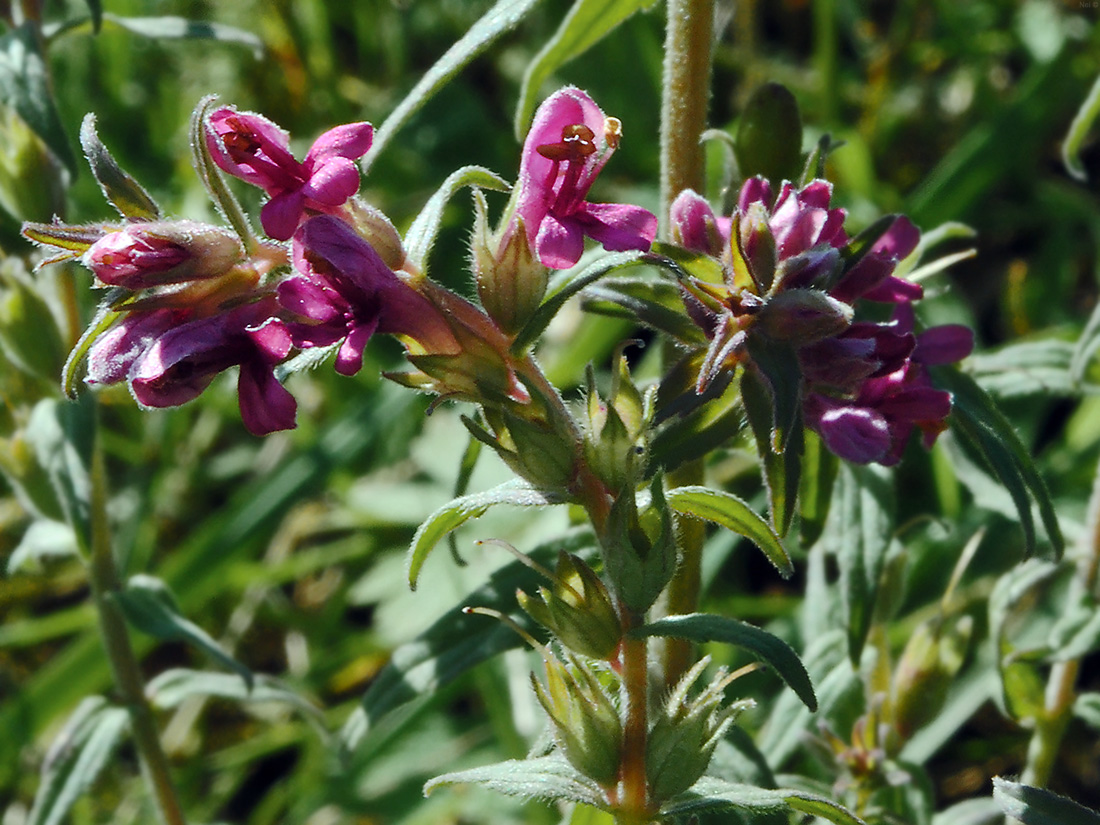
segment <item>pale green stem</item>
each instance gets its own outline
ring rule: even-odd
[[[683,189],[691,188],[701,192],[704,182],[703,149],[699,139],[706,127],[710,84],[714,10],[714,0],[668,0],[668,20],[666,34],[662,108],[661,115],[661,169],[660,212],[663,222],[663,238],[669,235],[668,214],[671,203]]]
[[[1029,746],[1026,765],[1021,777],[1022,784],[1038,787],[1045,787],[1051,776],[1073,709],[1077,694],[1075,687],[1080,666],[1079,658],[1054,664],[1049,675],[1045,696],[1044,713],[1037,721]],[[1082,535],[1075,580],[1071,588],[1070,603],[1082,594],[1090,592],[1096,587],[1098,571],[1100,567],[1100,466],[1098,468],[1087,512],[1086,529]]]
[[[133,739],[139,756],[143,775],[150,790],[162,825],[185,825],[186,821],[170,776],[168,762],[160,743],[159,734],[144,692],[144,685],[139,666],[131,645],[126,624],[116,597],[121,588],[120,578],[114,560],[106,511],[106,476],[101,450],[97,447],[94,453],[92,472],[91,537],[90,579],[104,646],[114,679],[116,694],[129,712]]]

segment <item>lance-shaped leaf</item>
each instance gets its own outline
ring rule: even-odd
[[[59,825],[64,822],[73,804],[95,781],[112,756],[129,725],[129,716],[125,708],[111,706],[101,696],[87,697],[80,703],[48,750],[42,766],[41,779],[31,812],[26,821],[29,825]]]
[[[349,719],[342,733],[343,746],[353,751],[372,727],[390,711],[417,698],[431,695],[476,665],[502,652],[525,644],[520,636],[509,628],[484,616],[464,613],[463,606],[475,606],[507,612],[515,610],[517,589],[534,590],[541,581],[540,574],[517,559],[492,573],[487,583],[461,600],[461,606],[447,612],[414,640],[397,648],[386,665],[372,681],[362,700],[361,706]],[[596,540],[590,529],[579,528],[531,550],[528,557],[543,564],[550,564],[559,551],[579,552],[592,548]],[[534,633],[541,632],[522,614],[515,619]]]
[[[1079,109],[1070,126],[1062,145],[1062,158],[1067,170],[1076,179],[1083,182],[1087,179],[1087,174],[1079,156],[1081,147],[1093,123],[1100,114],[1100,77],[1097,77],[1086,98]]]
[[[1000,777],[993,777],[993,796],[1005,814],[1026,825],[1100,825],[1100,814],[1073,801],[1047,790],[1016,783]]]
[[[818,435],[810,430],[804,433],[804,447],[798,497],[798,508],[800,516],[799,531],[803,546],[809,547],[817,541],[825,527],[840,462],[837,456],[827,449]]]
[[[876,465],[857,466],[845,463],[841,468],[837,479],[832,510],[825,534],[826,545],[837,559],[840,572],[841,597],[847,629],[850,660],[857,666],[872,620],[884,563],[893,533],[895,498],[892,472]]]
[[[612,253],[600,258],[555,290],[542,303],[520,331],[511,347],[512,352],[518,354],[524,352],[543,332],[567,301],[590,284],[614,271],[643,263],[642,254],[636,251]]]
[[[73,529],[78,545],[85,552],[89,552],[91,537],[91,480],[90,471],[95,429],[94,402],[88,401],[72,404],[45,398],[37,404],[31,414],[27,428],[27,439],[34,452],[37,462],[46,472],[66,520]]]
[[[80,133],[81,145],[93,174],[108,202],[124,217],[136,220],[154,220],[160,217],[159,207],[143,187],[120,167],[100,140],[96,130],[96,117],[89,112],[82,122]]]
[[[498,191],[508,191],[510,187],[506,181],[487,169],[476,166],[465,166],[450,174],[425,205],[406,233],[404,243],[409,260],[424,272],[427,268],[427,260],[441,225],[445,208],[448,203],[461,188],[469,186]]]
[[[1011,423],[973,379],[952,367],[943,366],[930,369],[935,385],[953,393],[952,419],[954,428],[968,445],[984,460],[1012,497],[1017,509],[1024,532],[1028,551],[1034,552],[1037,544],[1031,506],[1034,499],[1051,545],[1051,556],[1059,558],[1064,548],[1064,541],[1053,503],[1046,485],[1036,469],[1029,454]]]
[[[668,816],[682,816],[696,811],[730,809],[746,811],[753,814],[786,813],[796,812],[810,814],[838,825],[865,825],[864,821],[843,806],[825,797],[794,789],[768,789],[704,776],[690,790],[670,801],[662,811]]]
[[[656,0],[576,0],[556,32],[529,64],[523,79],[515,120],[516,138],[522,139],[527,130],[543,84],[561,66],[584,52],[638,10],[652,6]]]
[[[583,294],[585,311],[603,314],[612,314],[635,321],[669,335],[678,340],[695,345],[706,345],[707,339],[701,328],[685,314],[681,294],[677,286],[667,281],[632,279],[618,279],[589,287]],[[606,305],[613,304],[620,308],[616,310]]]
[[[793,574],[793,565],[777,534],[767,522],[762,518],[745,502],[732,494],[699,486],[685,486],[668,491],[666,498],[670,508],[681,514],[713,522],[749,539],[755,543],[785,578]]]
[[[70,526],[50,519],[39,519],[31,524],[9,558],[7,564],[7,573],[10,575],[25,568],[37,570],[44,559],[71,557],[79,554],[79,549],[74,531]]]
[[[558,494],[539,490],[518,479],[503,484],[491,490],[455,499],[436,511],[421,524],[411,542],[408,561],[408,580],[411,588],[415,589],[420,571],[428,555],[440,540],[466,522],[480,517],[492,507],[501,504],[528,507],[541,507],[563,503],[564,499]]]
[[[792,432],[785,449],[779,451],[773,450],[773,424],[775,417],[773,397],[765,381],[755,370],[746,369],[742,372],[740,384],[742,402],[757,445],[757,450],[763,465],[763,472],[772,524],[781,535],[787,535],[796,507],[802,470],[803,435],[801,426],[797,426],[797,432]]]
[[[558,800],[582,803],[599,807],[607,803],[600,788],[570,765],[559,753],[549,755],[533,759],[508,761],[443,775],[435,778],[425,785],[424,792],[427,796],[438,787],[459,784],[476,784],[502,794],[529,799]]]
[[[127,581],[125,588],[114,595],[128,622],[135,628],[158,639],[168,641],[185,641],[202,650],[224,666],[236,672],[250,689],[255,681],[251,670],[231,656],[205,631],[182,615],[172,593],[164,582],[150,575],[140,574],[132,577]]]
[[[530,12],[539,0],[500,0],[481,18],[433,65],[376,131],[371,149],[362,159],[361,165],[365,173],[396,133],[421,106],[466,65],[489,46],[493,41],[513,28]]]
[[[42,140],[58,159],[75,175],[77,169],[75,157],[68,142],[50,87],[48,70],[40,48],[40,39],[34,22],[27,22],[0,37],[0,102],[13,109]]]
[[[723,642],[743,648],[757,655],[773,668],[776,672],[811,710],[816,710],[817,703],[812,684],[804,666],[793,649],[780,638],[757,627],[726,617],[709,614],[688,614],[665,617],[633,631],[628,635],[637,638],[654,636],[680,638],[701,643],[708,642]]]

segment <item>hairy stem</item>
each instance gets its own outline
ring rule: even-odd
[[[1021,777],[1022,784],[1045,788],[1051,776],[1070,719],[1077,694],[1075,688],[1081,660],[1074,659],[1055,663],[1051,669],[1046,690],[1044,712],[1037,722],[1029,746],[1026,766]],[[1100,466],[1098,468],[1088,507],[1086,526],[1078,553],[1078,566],[1069,599],[1070,604],[1079,596],[1095,589],[1100,565]]]
[[[648,723],[647,695],[648,691],[647,640],[628,638],[629,631],[642,624],[643,619],[624,605],[620,605],[620,612],[623,618],[622,675],[624,714],[622,759],[620,769],[622,792],[619,809],[616,813],[618,825],[641,825],[650,821],[645,757]]]
[[[167,758],[161,746],[158,731],[144,692],[144,684],[116,596],[122,587],[111,548],[111,540],[106,511],[106,475],[101,450],[97,448],[94,453],[92,472],[91,542],[90,577],[102,638],[113,676],[117,695],[129,712],[133,737],[147,785],[151,790],[160,821],[165,825],[185,825],[185,819],[170,775]]]
[[[661,215],[663,222],[663,236],[667,239],[669,232],[668,212],[673,199],[686,187],[701,191],[704,181],[703,148],[699,139],[706,127],[709,92],[714,11],[714,0],[668,0],[668,19],[666,33],[661,129]]]

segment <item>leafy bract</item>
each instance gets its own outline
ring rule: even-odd
[[[430,68],[376,131],[371,149],[361,160],[362,170],[367,171],[395,134],[419,108],[456,74],[500,36],[515,27],[540,0],[500,0],[481,18]]]
[[[815,710],[817,703],[812,684],[804,666],[792,648],[780,638],[757,627],[726,617],[709,614],[685,614],[666,617],[636,629],[629,634],[635,638],[652,636],[682,638],[697,642],[723,642],[746,649],[762,658],[794,691],[808,708]]]
[[[129,716],[125,708],[109,705],[103,697],[91,696],[82,700],[52,744],[43,762],[40,784],[29,816],[26,821],[30,825],[60,825],[77,799],[92,785],[112,756],[129,725]]]
[[[469,186],[508,192],[509,186],[506,181],[487,169],[476,166],[465,166],[450,174],[440,187],[428,201],[406,233],[404,243],[409,260],[422,270],[426,271],[426,265],[431,248],[439,231],[446,205],[462,187]]]
[[[120,167],[100,140],[96,130],[96,117],[89,112],[82,122],[80,133],[81,145],[94,176],[107,200],[123,217],[138,220],[154,220],[161,216],[159,207],[143,187]]]
[[[584,52],[637,11],[653,5],[656,0],[576,0],[555,33],[530,63],[524,76],[515,118],[516,137],[522,140],[530,122],[542,85],[561,66]]]
[[[785,578],[793,573],[792,563],[776,532],[745,502],[732,494],[699,486],[688,486],[674,489],[667,493],[666,499],[671,509],[681,514],[710,521],[748,538],[756,544]]]

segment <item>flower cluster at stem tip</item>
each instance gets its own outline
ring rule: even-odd
[[[913,303],[923,297],[922,285],[895,275],[898,263],[915,251],[921,233],[905,216],[897,216],[861,254],[852,254],[852,240],[844,230],[845,210],[829,207],[833,188],[825,180],[814,180],[800,189],[785,181],[777,194],[768,181],[757,176],[744,182],[732,217],[717,217],[707,202],[692,190],[681,193],[670,208],[675,239],[686,248],[722,259],[724,280],[720,285],[694,280],[684,281],[686,309],[711,341],[699,375],[698,388],[701,392],[722,372],[738,365],[761,370],[752,360],[753,345],[787,347],[795,356],[801,380],[798,390],[803,419],[835,454],[852,462],[897,464],[912,431],[919,430],[927,448],[944,429],[951,409],[951,394],[934,387],[926,367],[959,361],[973,350],[973,333],[963,325],[942,325],[916,333]],[[860,317],[862,310],[876,306],[880,320]]]

